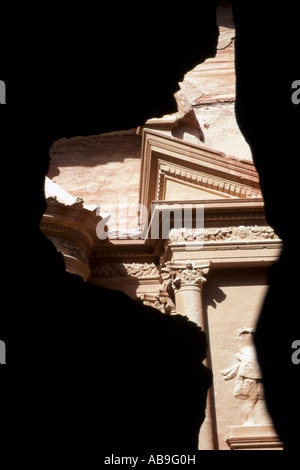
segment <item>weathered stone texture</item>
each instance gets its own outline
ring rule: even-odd
[[[51,161],[50,170],[48,176],[56,183],[62,187],[73,196],[83,198],[85,205],[99,205],[101,214],[110,213],[112,208],[123,211],[123,215],[127,212],[129,229],[134,229],[136,225],[136,215],[139,187],[141,148],[141,138],[133,131],[96,136],[76,137],[69,139],[61,139],[53,144],[50,151]],[[120,216],[120,221],[127,220],[125,216]],[[118,228],[127,229],[125,225]]]
[[[218,21],[220,34],[216,56],[207,60],[187,73],[180,84],[180,90],[175,94],[179,110],[184,114],[193,109],[201,129],[200,140],[207,147],[244,159],[252,160],[251,152],[237,124],[234,107],[235,97],[235,83],[234,42],[235,34],[234,25],[230,8],[220,7],[218,11]],[[186,129],[184,136],[185,140],[195,142],[194,131]]]

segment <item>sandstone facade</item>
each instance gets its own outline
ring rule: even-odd
[[[154,117],[135,130],[61,140],[54,143],[51,149],[51,165],[46,186],[47,209],[41,224],[42,230],[63,254],[68,270],[83,277],[85,281],[123,291],[133,298],[159,309],[168,316],[177,313],[188,316],[207,332],[209,344],[207,363],[215,377],[209,394],[206,419],[199,437],[199,449],[282,449],[281,444],[274,431],[264,403],[261,375],[257,365],[252,340],[256,322],[268,285],[268,272],[281,251],[281,241],[266,222],[258,175],[252,162],[250,151],[238,128],[234,113],[235,82],[234,67],[234,31],[229,10],[224,7],[219,10],[220,37],[217,55],[187,73],[176,96],[178,113],[158,119]]]

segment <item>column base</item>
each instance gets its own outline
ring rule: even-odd
[[[237,426],[231,428],[231,433],[230,437],[226,441],[226,442],[231,450],[284,450],[284,446],[276,434],[274,430],[273,426]]]

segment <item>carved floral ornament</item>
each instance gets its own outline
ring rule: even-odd
[[[140,294],[137,296],[138,300],[142,302],[145,305],[150,306],[157,309],[163,313],[167,314],[171,314],[172,310],[175,310],[175,305],[167,293],[167,292],[160,291],[159,294]]]
[[[78,228],[68,224],[68,223],[61,220],[56,220],[55,218],[49,217],[44,216],[40,224],[40,229],[47,237],[51,239],[53,238],[57,239],[61,238],[66,240],[70,240],[76,244],[88,255],[91,249],[93,243],[91,237],[87,233],[83,231]]]
[[[214,241],[255,240],[279,240],[279,238],[271,227],[265,226],[247,226],[242,225],[235,227],[236,226],[217,228],[200,229],[196,230],[183,228],[181,229],[171,229],[169,236],[169,243],[191,242],[195,241],[208,242]]]
[[[202,288],[203,284],[206,282],[206,278],[204,276],[208,274],[210,269],[210,263],[206,265],[198,266],[192,263],[188,263],[184,266],[179,265],[177,266],[172,263],[166,263],[166,267],[161,270],[164,274],[164,287],[167,292],[174,291],[175,294],[180,288],[185,286],[196,285]]]
[[[157,266],[153,263],[112,263],[110,264],[101,264],[93,266],[92,270],[94,274],[98,277],[124,277],[129,276],[139,278],[159,278],[159,272]]]
[[[81,247],[75,243],[67,239],[64,239],[51,236],[53,237],[49,237],[50,239],[53,243],[58,251],[63,254],[79,260],[86,264],[88,264],[88,259],[87,255]]]

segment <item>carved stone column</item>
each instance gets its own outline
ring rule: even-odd
[[[170,274],[170,282],[175,295],[176,311],[178,313],[184,315],[204,329],[205,329],[205,323],[203,315],[202,288],[207,279],[203,276],[209,273],[210,264],[202,265],[195,265],[190,263],[184,264],[172,263],[170,262],[166,264]]]
[[[210,267],[210,263],[204,265],[188,263],[178,263],[166,262],[166,270],[170,276],[166,282],[168,290],[172,289],[175,296],[176,312],[186,316],[205,331],[207,323],[203,308],[202,292],[203,286],[206,281],[205,275],[209,273]],[[199,440],[199,450],[212,450],[216,449],[216,430],[214,429],[213,408],[213,392],[211,387],[208,393],[206,411],[206,417],[201,429]],[[211,368],[209,353],[208,351],[208,357],[205,362],[205,365]]]

